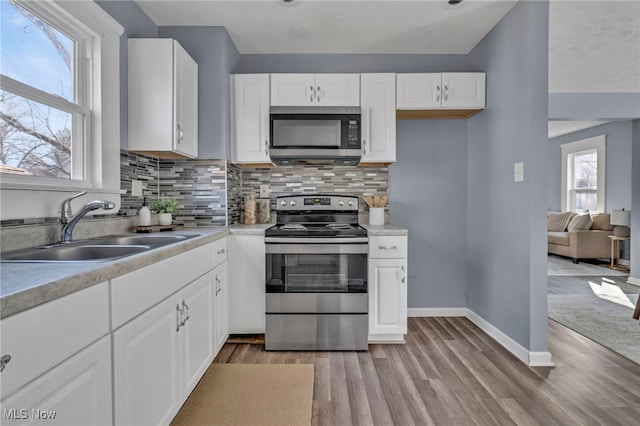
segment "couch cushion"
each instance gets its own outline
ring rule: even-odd
[[[613,230],[614,226],[610,224],[610,214],[604,213],[599,213],[597,214],[591,214],[592,220],[592,224],[590,229],[595,230],[604,230],[609,231]]]
[[[552,231],[548,232],[548,243],[551,244],[561,245],[565,246],[569,246],[570,240],[569,241],[569,236],[567,232],[550,232]]]
[[[569,232],[581,230],[589,230],[592,225],[592,219],[590,214],[579,214],[572,218],[567,227],[567,231]]]
[[[566,230],[568,224],[573,216],[573,212],[548,212],[548,226],[547,230],[554,232],[561,232]]]

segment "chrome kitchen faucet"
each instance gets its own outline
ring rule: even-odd
[[[87,191],[83,191],[62,201],[60,208],[60,223],[62,224],[61,239],[61,243],[72,242],[72,235],[75,225],[89,212],[98,209],[110,210],[115,208],[115,203],[103,200],[97,200],[91,201],[82,206],[74,216],[71,208],[71,201],[76,198],[85,195]]]

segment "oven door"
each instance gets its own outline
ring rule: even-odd
[[[266,242],[266,293],[367,293],[367,263],[368,245],[364,243],[288,243]]]

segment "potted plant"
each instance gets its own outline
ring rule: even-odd
[[[179,206],[178,202],[172,199],[164,197],[164,193],[158,199],[152,202],[150,207],[152,211],[158,214],[158,223],[161,225],[170,225],[172,222],[172,212]]]

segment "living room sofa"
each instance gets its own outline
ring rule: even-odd
[[[548,253],[569,257],[576,263],[581,259],[609,259],[611,255],[611,241],[608,237],[613,234],[613,227],[610,223],[610,215],[606,213],[590,215],[591,220],[582,217],[583,228],[588,225],[588,229],[581,229],[570,224],[578,221],[576,213],[548,212]]]

